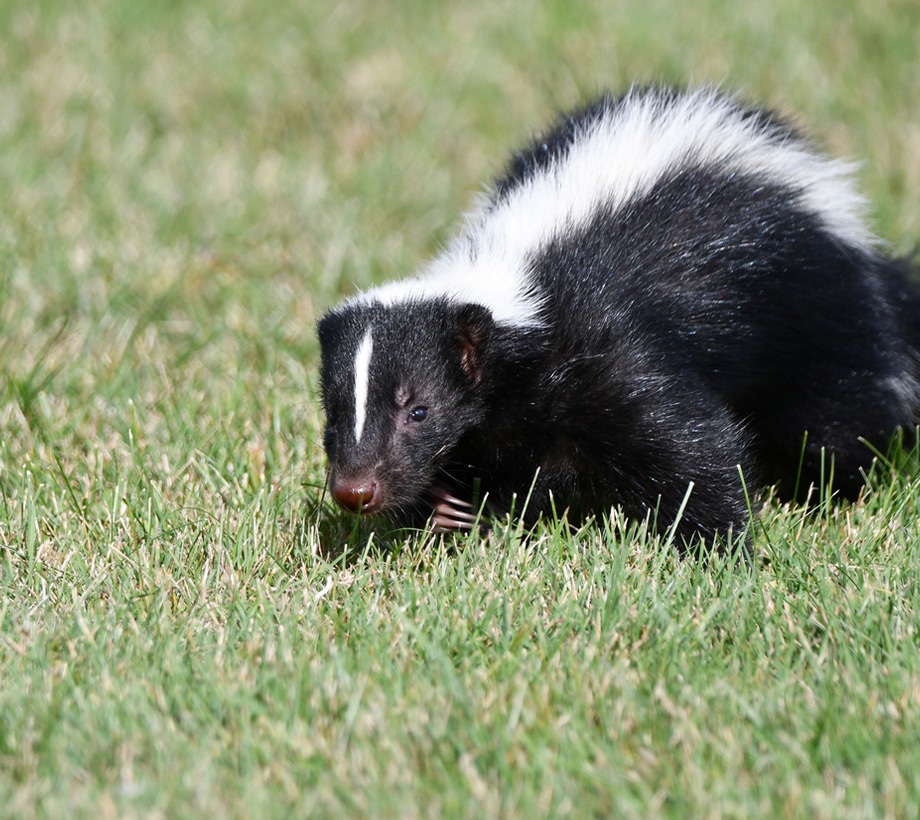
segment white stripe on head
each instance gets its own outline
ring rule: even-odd
[[[370,365],[373,347],[372,329],[369,327],[359,346],[355,358],[355,439],[356,443],[360,441],[366,419],[369,388],[369,377]]]

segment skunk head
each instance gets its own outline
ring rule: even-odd
[[[330,463],[330,489],[339,506],[356,514],[420,512],[441,468],[449,462],[455,447],[465,432],[482,423],[485,410],[485,377],[494,325],[490,310],[477,304],[455,304],[446,299],[426,299],[387,305],[378,302],[352,301],[324,316],[318,328],[322,359],[321,382],[326,421],[324,444]]]

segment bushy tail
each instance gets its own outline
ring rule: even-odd
[[[920,354],[920,249],[912,256],[892,261],[890,265],[892,269],[889,282],[892,287],[892,300],[898,313],[898,320],[906,339],[912,348]]]
[[[907,349],[907,354],[912,364],[914,382],[920,386],[920,249],[911,256],[887,262],[886,278],[891,303],[895,309],[898,328]],[[920,426],[920,387],[918,389],[913,408],[914,424]]]

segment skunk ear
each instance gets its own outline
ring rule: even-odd
[[[481,383],[484,375],[486,351],[495,324],[491,312],[486,308],[477,304],[467,304],[460,308],[454,318],[454,338],[461,368],[471,383],[475,386]]]

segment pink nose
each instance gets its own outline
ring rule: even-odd
[[[379,507],[381,500],[380,486],[376,480],[370,479],[364,482],[354,483],[343,482],[334,484],[332,493],[337,503],[344,509],[353,513],[372,513]]]

